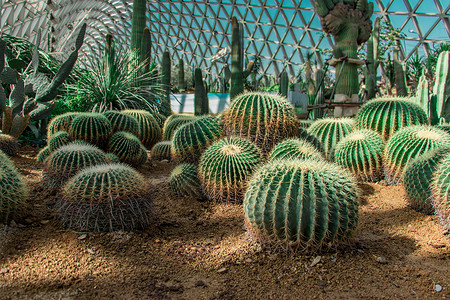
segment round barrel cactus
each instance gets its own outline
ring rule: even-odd
[[[225,136],[238,136],[248,139],[261,148],[264,153],[268,153],[274,145],[287,138],[296,136],[299,128],[299,123],[292,105],[282,96],[263,93],[246,93],[234,98],[228,109],[223,112],[222,116],[222,120]]]
[[[6,154],[10,156],[14,156],[17,154],[18,148],[18,144],[17,140],[13,137],[9,135],[0,133],[0,151],[2,151]]]
[[[435,172],[431,187],[432,189],[432,199],[436,214],[438,215],[441,223],[445,229],[450,231],[450,153],[442,159]]]
[[[68,131],[70,127],[72,120],[77,116],[81,114],[77,112],[67,112],[69,113],[62,114],[54,117],[49,123],[47,129],[47,139],[51,138],[51,136],[57,132],[62,131]]]
[[[450,134],[450,124],[446,124],[448,123],[445,124],[435,125],[435,127],[444,131],[445,131]]]
[[[129,132],[137,136],[139,133],[139,124],[138,120],[134,117],[128,114],[122,113],[124,112],[114,111],[107,111],[102,114],[110,121],[112,128],[112,132],[115,133],[120,131],[124,131]]]
[[[28,200],[29,190],[26,182],[7,155],[0,150],[0,222],[7,224],[21,215],[26,208],[26,204]]]
[[[116,155],[122,163],[123,162],[135,166],[141,165],[147,161],[147,150],[138,138],[134,135],[128,132],[122,131],[114,134],[110,139],[108,145],[108,151]]]
[[[203,116],[194,121],[181,126],[175,133],[172,140],[171,153],[173,160],[178,163],[186,162],[197,163],[202,153],[217,139],[221,136],[222,132],[221,127],[217,118],[212,116]]]
[[[426,112],[418,104],[411,102],[408,98],[390,97],[384,97],[375,99],[369,101],[362,106],[355,117],[356,127],[358,129],[370,129],[379,133],[386,141],[396,132],[402,128],[407,126],[414,125],[428,124],[428,120]]]
[[[443,131],[432,126],[422,125],[416,125],[403,128],[393,135],[386,145],[383,157],[386,180],[387,184],[396,185],[401,181],[408,163],[419,156],[430,150],[450,145],[450,135]]]
[[[324,158],[322,154],[317,149],[314,145],[307,141],[302,139],[294,138],[285,140],[278,144],[274,146],[268,157],[269,160],[280,159],[312,159],[323,160]]]
[[[343,167],[355,175],[357,179],[361,181],[376,182],[381,180],[383,176],[382,158],[385,145],[384,139],[377,133],[371,130],[366,129],[352,132],[339,142],[336,146],[334,153],[334,161],[339,165]]]
[[[181,196],[187,196],[191,197],[202,198],[203,196],[198,176],[197,170],[197,166],[193,164],[187,163],[183,163],[175,167],[172,172],[170,176],[170,181],[169,181],[171,189],[176,195]]]
[[[171,160],[171,148],[172,142],[170,141],[161,141],[154,146],[151,151],[151,159],[154,160]]]
[[[450,152],[450,147],[444,147],[425,152],[410,163],[408,164],[403,177],[403,184],[406,192],[408,204],[415,210],[427,214],[434,214],[434,209],[431,198],[431,183],[435,172],[438,166],[441,162]]]
[[[40,150],[37,156],[37,161],[41,163],[45,163],[44,162],[49,156],[51,152],[48,146],[47,146]]]
[[[150,223],[152,214],[152,203],[145,179],[135,170],[128,166],[120,164],[104,164],[90,167],[79,172],[65,184],[62,188],[56,204],[57,216],[64,226],[77,231],[104,232],[122,230],[126,231],[145,227]]]
[[[242,203],[245,187],[247,180],[254,170],[262,161],[262,154],[256,145],[248,140],[236,137],[227,137],[212,144],[203,154],[200,161],[198,171],[199,177],[204,191],[207,198],[215,202],[238,203]]]
[[[65,145],[70,143],[72,141],[71,140],[68,133],[65,131],[58,131],[52,135],[48,141],[48,147],[50,152],[52,152]]]
[[[101,147],[105,146],[112,133],[111,123],[109,121],[104,115],[97,113],[83,113],[75,117],[72,121],[68,132],[70,137],[74,140],[82,140],[95,145]]]
[[[322,144],[324,148],[325,152],[325,158],[330,160],[333,156],[333,150],[337,143],[341,140],[352,131],[354,125],[354,121],[349,118],[325,118],[314,121],[308,129],[307,132],[317,137]]]
[[[300,128],[299,129],[298,137],[303,140],[305,140],[313,145],[317,150],[323,154],[325,154],[325,150],[323,146],[321,141],[315,136],[311,134],[308,133],[306,129]]]
[[[300,120],[300,128],[306,129],[309,128],[314,121],[315,120]]]
[[[266,164],[257,170],[250,179],[244,200],[245,222],[250,235],[256,240],[266,245],[284,245],[298,249],[325,246],[351,237],[358,225],[358,190],[356,182],[352,175],[337,165],[322,160],[275,160]]]
[[[151,149],[155,144],[161,140],[162,134],[161,128],[155,118],[150,112],[143,110],[124,110],[123,113],[130,115],[134,117],[138,120],[139,124],[139,132],[137,136],[141,141],[147,149]]]
[[[163,131],[162,139],[167,141],[172,139],[174,132],[182,125],[188,123],[197,119],[197,117],[196,116],[186,115],[175,114],[170,116],[166,119],[166,120],[164,124]]]

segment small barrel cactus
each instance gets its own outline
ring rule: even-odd
[[[315,120],[300,120],[300,128],[306,129],[309,128],[314,121]]]
[[[174,132],[182,125],[198,119],[198,117],[189,115],[178,115],[174,114],[167,118],[164,124],[163,131],[162,139],[167,141],[172,139]]]
[[[359,201],[357,184],[353,176],[337,165],[322,160],[275,160],[266,164],[257,170],[250,179],[244,201],[245,220],[250,236],[264,244],[280,246],[285,245],[299,250],[310,247],[319,247],[352,237],[358,223],[358,209]]]
[[[17,154],[18,148],[18,144],[17,140],[13,137],[9,135],[0,133],[0,151],[2,151],[9,156],[14,156]]]
[[[256,167],[262,162],[262,154],[256,145],[248,140],[236,137],[227,137],[212,144],[203,154],[200,161],[198,171],[199,177],[204,191],[207,198],[215,202],[238,203],[242,203],[246,183]]]
[[[70,125],[73,119],[81,113],[73,112],[69,112],[55,117],[49,122],[47,129],[47,138],[50,139],[52,135],[59,131],[68,131],[70,127]]]
[[[292,106],[283,96],[261,93],[245,93],[234,98],[229,108],[222,113],[222,120],[225,136],[237,136],[246,138],[255,143],[265,153],[269,153],[273,146],[286,138],[295,137],[298,131],[299,123]]]
[[[355,175],[356,178],[361,181],[376,182],[381,180],[383,176],[382,159],[385,142],[379,134],[371,130],[366,129],[352,132],[339,142],[336,146],[334,153],[334,161],[339,165],[343,167]]]
[[[423,108],[409,100],[408,98],[388,97],[383,97],[368,101],[367,103],[362,106],[355,117],[356,127],[358,129],[370,129],[379,133],[386,141],[396,132],[402,128],[407,126],[414,125],[428,124],[428,120],[427,115]]]
[[[44,163],[47,158],[48,158],[51,153],[51,152],[48,146],[47,146],[40,150],[37,156],[37,161],[41,163]]]
[[[280,159],[310,159],[323,160],[324,158],[314,145],[307,141],[302,139],[294,138],[285,140],[278,144],[274,146],[268,157],[269,160]]]
[[[409,126],[402,129],[395,133],[387,143],[385,149],[383,156],[386,182],[391,185],[397,185],[401,180],[408,163],[419,156],[430,150],[450,145],[450,135],[443,131],[434,127],[425,125],[417,125],[415,126]]]
[[[146,149],[139,139],[134,135],[128,132],[122,131],[114,134],[110,139],[108,145],[108,151],[114,154],[118,157],[120,161],[131,165],[136,166],[140,165],[146,162],[147,158],[147,154]]]
[[[106,157],[109,163],[120,163],[120,159],[119,158],[116,154],[110,153],[106,153]]]
[[[427,214],[434,214],[434,209],[431,198],[431,184],[435,171],[441,162],[450,152],[450,147],[444,147],[425,152],[410,163],[408,164],[403,177],[403,184],[406,192],[408,204],[415,210]]]
[[[187,163],[183,163],[175,167],[172,172],[170,176],[170,186],[175,195],[182,196],[187,196],[191,197],[202,198],[203,196],[197,171],[197,166],[193,164]]]
[[[104,232],[122,230],[126,231],[145,227],[151,222],[152,210],[152,203],[144,177],[131,167],[120,164],[103,164],[90,167],[79,172],[64,185],[56,203],[57,215],[63,226],[79,231]]]
[[[28,199],[29,192],[28,187],[26,182],[7,155],[0,151],[0,222],[7,224],[21,215],[26,208]]]
[[[142,110],[124,110],[123,113],[130,115],[134,117],[138,120],[140,130],[137,136],[143,144],[147,149],[151,149],[155,144],[161,140],[162,134],[161,128],[155,118],[150,112]]]
[[[58,131],[52,135],[48,141],[48,147],[50,152],[52,152],[56,150],[62,146],[69,144],[71,141],[71,140],[68,133],[65,131]]]
[[[109,121],[104,115],[97,113],[83,113],[75,117],[72,121],[68,132],[70,137],[74,140],[82,140],[91,143],[100,147],[105,146],[112,133],[111,123]]]
[[[115,133],[120,131],[124,131],[129,132],[137,136],[139,133],[139,124],[138,120],[134,117],[128,114],[122,113],[124,112],[114,111],[107,111],[102,114],[110,121],[112,128],[112,132]]]
[[[323,119],[319,119],[312,123],[307,132],[317,137],[324,147],[326,159],[332,159],[333,155],[333,151],[338,142],[351,132],[353,128],[354,122],[351,118],[325,118]]]
[[[450,154],[447,154],[442,160],[435,171],[431,187],[432,189],[432,199],[436,214],[438,215],[441,223],[446,230],[450,231]]]
[[[217,139],[221,136],[222,132],[221,127],[217,118],[212,116],[204,116],[194,121],[181,126],[175,133],[173,137],[171,151],[172,158],[176,163],[186,162],[197,163],[202,153]]]
[[[171,148],[172,142],[170,141],[161,141],[154,146],[151,151],[151,159],[154,160],[171,160]]]

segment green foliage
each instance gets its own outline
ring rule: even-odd
[[[372,130],[364,129],[362,130],[354,131],[341,140],[336,146],[334,154],[334,160],[336,163],[354,174],[357,179],[361,181],[375,182],[380,181],[383,177],[382,159],[385,142],[381,136]]]
[[[450,230],[450,153],[442,159],[435,172],[431,187],[432,189],[432,199],[436,214],[439,216],[439,220],[446,230]]]
[[[313,144],[303,139],[293,138],[282,141],[281,143],[274,146],[268,157],[268,160],[283,159],[308,159],[323,160],[324,158],[323,156]]]
[[[129,132],[137,136],[139,133],[140,129],[138,120],[134,117],[128,114],[122,113],[124,112],[114,111],[107,111],[102,114],[110,121],[111,124],[113,133],[119,132],[120,131],[124,131]]]
[[[212,144],[202,155],[199,164],[198,173],[204,192],[208,199],[216,202],[235,203],[242,203],[247,181],[255,169],[262,161],[262,156],[261,152],[255,144],[245,139],[236,137],[227,137]]]
[[[70,112],[54,117],[49,123],[47,129],[47,137],[49,140],[54,133],[61,131],[68,131],[70,127],[70,125],[73,119],[79,115],[79,113],[75,112]]]
[[[171,160],[171,148],[172,142],[170,141],[165,140],[155,144],[151,150],[151,159],[154,160]]]
[[[401,181],[407,166],[409,162],[428,151],[441,147],[450,146],[450,135],[444,131],[443,131],[431,126],[421,125],[414,126],[409,126],[400,130],[390,138],[386,145],[383,157],[383,162],[385,171],[386,181],[388,184],[395,185]]]
[[[48,146],[47,146],[40,150],[37,156],[37,161],[41,163],[44,163],[45,161],[49,156],[51,152]]]
[[[198,176],[197,170],[197,166],[193,164],[187,163],[182,163],[177,166],[172,172],[170,176],[170,186],[174,194],[181,196],[185,196],[198,198],[202,198],[203,196]]]
[[[88,168],[80,172],[65,184],[56,203],[57,217],[65,227],[78,231],[101,232],[121,230],[125,231],[144,228],[152,221],[152,203],[147,184],[143,176],[129,166],[118,164],[104,164]]]
[[[118,157],[120,161],[134,166],[138,166],[144,164],[147,160],[147,150],[138,138],[134,135],[128,132],[121,131],[114,134],[110,139],[108,145],[108,151],[114,154]]]
[[[2,151],[9,156],[15,156],[18,150],[18,144],[17,140],[13,137],[9,135],[0,133],[0,151]]]
[[[69,128],[68,132],[71,139],[76,140],[82,140],[92,144],[97,145],[101,147],[105,145],[112,134],[112,129],[111,124],[107,118],[103,115],[98,113],[84,113],[76,116],[72,121]]]
[[[147,111],[141,110],[125,110],[121,112],[132,116],[137,119],[139,123],[139,128],[140,130],[137,136],[143,144],[147,149],[151,149],[155,144],[161,140],[162,133],[159,125],[155,118],[152,114]]]
[[[172,114],[174,115],[169,116],[164,123],[162,138],[164,140],[171,140],[175,131],[181,126],[185,124],[193,121],[197,119],[197,117],[196,116],[188,115],[176,114]]]
[[[65,145],[70,143],[72,141],[71,140],[68,133],[65,131],[59,131],[54,134],[51,137],[48,141],[48,147],[50,152],[52,152]]]
[[[357,185],[353,177],[343,169],[333,164],[322,161],[310,160],[275,160],[258,169],[250,179],[244,201],[245,221],[251,236],[258,241],[272,245],[284,245],[296,248],[321,247],[337,241],[345,240],[353,235],[358,223],[358,209],[359,201]]]

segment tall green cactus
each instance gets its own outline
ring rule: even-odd
[[[170,54],[167,50],[163,53],[161,69],[162,75],[162,87],[164,91],[163,93],[161,107],[161,111],[160,111],[163,115],[167,116],[171,114],[171,106],[170,102],[171,86],[171,59]]]
[[[202,73],[201,69],[197,68],[196,68],[194,73],[195,79],[194,105],[195,107],[195,115],[207,115],[209,112],[209,104],[208,97],[203,80]]]
[[[184,67],[184,62],[182,58],[179,59],[178,70],[178,89],[180,92],[184,92],[186,88],[185,74]]]
[[[314,88],[314,94],[309,96],[313,99],[311,101],[313,105],[323,105],[325,102],[325,95],[324,97],[325,89],[324,79],[325,77],[325,71],[322,69],[317,69],[314,75],[315,77],[315,84],[313,84]],[[310,118],[313,120],[319,119],[323,117],[323,113],[324,109],[322,108],[316,108],[310,112]]]
[[[150,29],[146,26],[143,31],[141,42],[140,51],[140,60],[141,62],[145,62],[145,67],[143,71],[144,73],[148,73],[150,69],[150,65],[152,61],[151,57],[152,53],[151,49],[152,45]],[[143,84],[151,84],[149,83],[151,82],[147,81],[142,83]]]
[[[400,50],[395,48],[393,53],[394,63],[395,82],[396,90],[396,95],[399,97],[404,97],[408,95],[408,92],[406,82],[406,75],[404,69],[403,64],[400,58]]]
[[[279,91],[280,95],[287,98],[288,96],[289,82],[288,73],[285,71],[287,70],[283,70],[280,75],[280,86]]]
[[[377,70],[379,62],[378,52],[380,31],[380,25],[381,17],[376,17],[375,19],[371,36],[367,42],[367,67],[366,72],[365,83],[367,91],[367,99],[369,100],[375,98],[377,89]]]
[[[143,32],[146,24],[147,0],[133,0],[132,15],[131,41],[130,49],[134,49],[138,50],[141,46]]]
[[[438,124],[440,118],[445,118],[448,123],[450,120],[450,51],[443,51],[439,56],[438,61],[436,66],[435,81],[433,89],[433,94],[430,101],[430,120],[433,125]]]
[[[429,102],[429,85],[428,81],[426,77],[425,70],[423,70],[422,74],[419,79],[418,85],[416,89],[416,93],[414,98],[413,98],[415,103],[422,107],[427,114],[430,119]]]

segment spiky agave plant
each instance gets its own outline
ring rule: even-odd
[[[199,198],[203,197],[202,191],[199,179],[196,165],[188,163],[183,163],[175,167],[170,176],[170,186],[172,190],[176,195],[183,196],[187,196]]]

